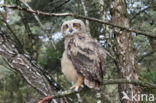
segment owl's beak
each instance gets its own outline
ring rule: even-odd
[[[69,32],[72,33],[73,29],[71,28],[70,27]]]

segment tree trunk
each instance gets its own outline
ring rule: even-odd
[[[128,80],[134,79],[138,79],[138,75],[135,72],[135,58],[133,50],[133,42],[131,33],[125,30],[122,30],[118,28],[114,28],[114,33],[116,45],[116,52],[117,60],[116,64],[119,72],[119,78],[124,78]],[[127,11],[126,4],[125,0],[114,0],[112,3],[111,8],[112,22],[117,25],[125,27],[130,28],[130,24],[129,22],[128,15]],[[133,99],[132,94],[138,94],[140,90],[139,88],[131,84],[121,84],[118,86],[119,96],[120,94],[120,99],[121,103],[140,103],[137,96],[134,98]],[[127,94],[128,98],[122,98],[125,96],[125,92]]]
[[[21,74],[21,75],[28,83],[29,84],[43,95],[45,96],[49,96],[54,95],[57,91],[61,90],[60,86],[49,76],[45,74],[42,67],[39,66],[39,64],[37,64],[35,60],[34,60],[27,54],[26,54],[20,50],[22,50],[22,48],[19,48],[17,42],[16,44],[16,40],[6,32],[1,30],[1,27],[0,30],[0,54],[9,65],[10,67],[16,71]]]

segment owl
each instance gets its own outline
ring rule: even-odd
[[[63,35],[64,39],[64,48],[65,48],[61,61],[61,66],[63,74],[64,74],[68,81],[69,81],[73,84],[71,88],[69,89],[73,89],[77,90],[82,86],[84,85],[90,88],[97,90],[100,88],[100,84],[102,83],[103,79],[104,68],[105,64],[106,52],[104,48],[100,45],[96,39],[94,39],[86,33],[86,30],[85,25],[82,20],[77,19],[73,19],[65,22],[62,24],[61,31]]]

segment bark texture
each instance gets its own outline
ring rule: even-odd
[[[9,65],[10,67],[16,71],[21,74],[21,75],[28,83],[29,84],[43,95],[46,96],[55,95],[55,91],[56,92],[62,89],[61,88],[57,83],[56,83],[54,79],[47,75],[41,66],[27,54],[26,54],[21,46],[20,47],[17,41],[14,37],[14,36],[6,32],[0,28],[0,54]],[[59,103],[69,102],[66,100],[65,102],[65,97],[64,99],[58,99]],[[54,99],[53,102],[57,103],[56,99],[55,101]]]
[[[17,46],[15,42],[13,40],[6,32],[2,31],[0,31],[0,53],[1,55],[14,70],[18,71],[31,86],[32,86],[44,95],[46,96],[51,95],[53,94],[52,89],[49,83],[46,78],[40,70],[36,68],[41,68],[37,63],[30,58],[29,55],[25,54],[19,53],[18,49],[15,47]]]
[[[116,55],[118,59],[116,64],[119,72],[119,76],[120,78],[124,78],[128,80],[134,79],[138,80],[138,76],[135,72],[135,58],[133,48],[133,44],[132,35],[128,31],[117,28],[114,28],[114,32],[116,44]],[[117,25],[125,27],[130,28],[130,24],[129,22],[128,15],[127,11],[126,4],[125,0],[114,0],[112,3],[111,8],[112,22]],[[122,103],[139,103],[139,101],[130,97],[132,97],[132,91],[134,95],[135,94],[138,94],[139,90],[140,92],[139,88],[131,84],[120,84],[118,87],[119,91],[120,99]],[[131,100],[126,99],[122,99],[123,95],[123,92],[127,92],[126,93],[130,99]]]

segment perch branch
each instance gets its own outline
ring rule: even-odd
[[[83,89],[81,87],[81,89],[77,91],[73,90],[68,89],[70,90],[61,91],[55,94],[55,95],[44,97],[43,99],[36,103],[43,103],[47,101],[51,101],[49,100],[54,99],[68,96],[73,94],[78,93]]]
[[[146,87],[152,89],[156,89],[156,84],[151,83],[147,82],[143,82],[138,80],[133,80],[119,79],[112,79],[108,80],[104,80],[103,82],[103,85],[116,84],[131,84],[138,85],[142,87]],[[80,93],[78,92],[82,91],[82,87],[79,91],[69,90],[59,92],[54,95],[50,96],[48,96],[39,101],[38,103],[43,103],[47,101],[50,101],[52,99],[59,98],[70,95],[77,93]]]
[[[18,47],[16,41],[15,43],[15,38],[5,31],[1,29],[0,30],[0,54],[5,61],[7,62],[11,69],[15,70],[16,71],[21,74],[21,75],[27,82],[30,85],[39,92],[45,96],[52,95],[53,95],[54,92],[57,92],[61,90],[61,88],[57,82],[55,82],[55,80],[48,75],[47,76],[47,72],[33,59],[25,52],[21,52],[20,49],[24,50],[23,49]],[[68,101],[65,103],[72,102],[72,100],[68,98],[64,97],[59,99],[66,101]]]
[[[94,18],[84,16],[80,15],[78,15],[71,13],[49,13],[36,10],[34,10],[27,8],[22,8],[18,6],[13,6],[1,4],[0,7],[4,7],[12,9],[16,9],[24,11],[31,13],[34,13],[39,15],[52,16],[63,17],[67,16],[71,16],[77,18],[85,19],[96,22],[103,24],[109,25],[115,27],[125,30],[129,31],[130,32],[135,32],[137,34],[147,36],[153,38],[155,38],[156,40],[156,36],[153,34],[150,35],[150,33],[143,32],[138,30],[133,30],[135,29],[128,28],[113,24],[114,23],[111,23],[104,21]]]

